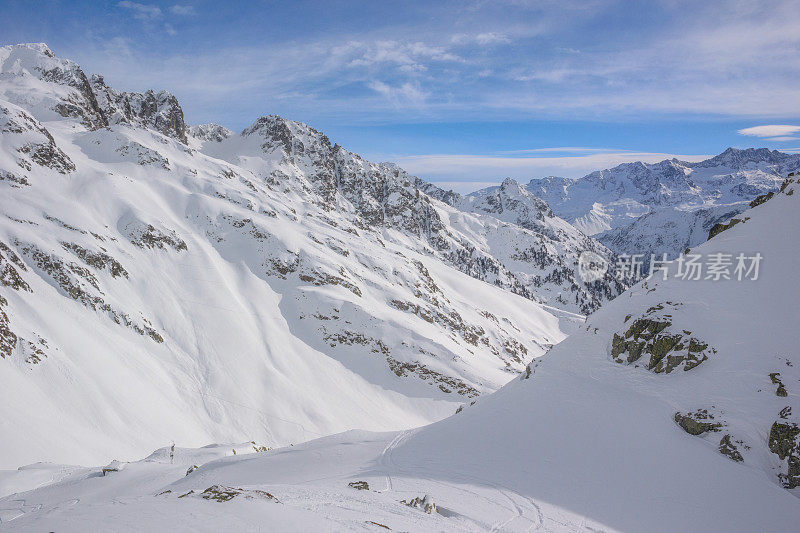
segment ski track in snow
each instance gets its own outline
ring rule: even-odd
[[[465,481],[492,488],[504,500],[492,499],[488,500],[499,507],[506,507],[509,502],[513,509],[512,515],[507,519],[489,525],[491,532],[507,531],[509,525],[516,521],[521,520],[530,524],[524,531],[535,531],[541,528],[545,522],[541,509],[532,498],[527,497],[516,494],[506,488],[486,480],[462,474],[460,475]],[[425,472],[426,476],[436,477],[437,471],[433,468],[418,469],[407,467],[399,467],[392,459],[393,451],[405,441],[413,436],[415,430],[406,430],[397,434],[382,451],[379,457],[378,463],[384,471],[386,479],[386,488],[375,492],[394,492],[393,480],[392,476],[402,474],[409,477],[415,473]],[[438,481],[430,480],[435,484],[443,486],[455,492],[465,492],[463,487]],[[525,500],[521,505],[514,497]],[[472,496],[478,496],[475,492],[471,492]],[[532,519],[528,514],[534,514]],[[519,529],[513,527],[514,532]]]

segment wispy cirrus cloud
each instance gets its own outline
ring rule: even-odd
[[[134,17],[141,20],[152,20],[162,17],[162,9],[156,5],[144,4],[127,0],[123,0],[116,4],[120,7],[131,11]]]
[[[794,136],[778,136],[776,137],[770,137],[765,139],[766,141],[775,142],[791,142],[800,140],[800,137]]]
[[[568,153],[577,155],[580,154],[603,153],[624,152],[628,151],[611,148],[581,147],[547,147],[545,148],[538,148],[514,150],[500,151],[496,152],[496,154],[510,155],[513,154],[530,154],[553,153]]]
[[[143,22],[145,26],[151,29],[157,29],[170,37],[178,35],[177,31],[172,23],[163,21],[165,13],[158,5],[140,3],[129,0],[122,0],[117,3],[117,6],[131,12],[135,18]],[[192,5],[186,5],[176,4],[171,6],[168,10],[170,14],[178,16],[186,16],[196,14]]]
[[[183,16],[195,15],[196,13],[194,6],[186,4],[185,5],[179,4],[175,4],[170,7],[169,10],[172,14],[176,15]]]
[[[650,6],[662,22],[655,26],[627,26],[612,39],[597,32],[597,17],[622,16],[625,8],[612,2],[518,4],[495,11],[480,3],[456,12],[456,22],[442,23],[434,16],[412,25],[385,20],[366,31],[316,33],[299,40],[257,45],[228,46],[222,50],[200,47],[193,48],[191,65],[179,53],[168,52],[167,63],[188,65],[178,77],[192,80],[192,70],[210,71],[221,55],[235,65],[221,64],[218,84],[210,79],[211,86],[258,87],[259,97],[285,99],[287,94],[303,95],[295,107],[314,113],[356,108],[359,114],[382,113],[407,106],[414,120],[453,120],[481,118],[570,117],[605,118],[646,113],[778,117],[800,110],[800,33],[800,14],[788,0],[770,0],[756,4],[740,0],[729,5],[724,18],[719,18],[719,5],[669,3]],[[118,4],[137,13],[137,18],[152,20],[164,14],[158,6],[124,0]],[[175,14],[195,13],[190,5],[176,4],[168,9]],[[284,81],[277,82],[261,74],[280,71]],[[289,57],[303,57],[303,63],[283,61],[288,49]],[[282,89],[291,82],[291,91]],[[160,61],[165,51],[158,50]]]
[[[774,141],[796,140],[797,138],[791,135],[800,132],[800,125],[763,125],[740,129],[736,132],[741,135],[758,137],[763,138],[769,138]]]
[[[430,61],[439,62],[464,62],[462,58],[444,47],[417,41],[413,42],[389,41],[380,40],[372,42],[351,42],[347,44],[352,51],[357,51],[358,55],[348,63],[349,67],[370,67],[383,64],[392,64],[401,67],[409,67],[405,72],[423,71],[428,69],[425,63]]]
[[[475,44],[484,46],[491,45],[507,44],[512,42],[512,38],[502,32],[488,31],[490,32],[484,32],[469,34],[462,33],[456,34],[451,37],[451,42],[457,45],[471,44]]]
[[[207,13],[195,11],[189,3],[159,5],[123,0],[118,7],[129,11],[148,29],[148,40],[135,34],[77,46],[68,54],[92,71],[103,72],[111,83],[127,89],[167,88],[179,95],[190,120],[218,120],[238,129],[263,112],[274,112],[308,121],[340,119],[352,123],[560,120],[657,120],[667,117],[757,118],[764,122],[793,120],[800,108],[800,15],[790,0],[733,0],[725,5],[726,17],[718,17],[722,4],[712,1],[705,3],[668,2],[647,6],[648,18],[636,18],[641,3],[609,0],[509,3],[500,8],[490,3],[420,3],[405,17],[378,6],[356,24],[332,24],[311,5],[301,15],[316,18],[307,26],[280,25],[280,13],[270,15],[276,21],[266,32],[243,14],[235,36],[177,43],[172,35],[212,24]],[[126,42],[127,56],[113,53],[107,43]],[[784,143],[793,133],[754,138]],[[169,46],[152,46],[154,39],[168,40]],[[298,9],[284,9],[291,20]],[[630,16],[644,23],[630,25]]]
[[[392,86],[377,80],[370,83],[369,87],[384,96],[397,107],[404,107],[407,105],[419,106],[423,105],[427,96],[425,92],[422,91],[418,85],[411,82],[406,82],[399,86]]]

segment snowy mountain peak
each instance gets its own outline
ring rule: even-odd
[[[542,221],[546,217],[555,217],[547,203],[533,194],[517,181],[511,178],[506,178],[499,187],[491,187],[470,195],[474,200],[475,206],[485,212],[500,215],[506,212],[512,212],[516,215],[514,222],[530,229],[535,225],[535,221]]]
[[[148,90],[143,93],[118,91],[106,85],[104,78],[100,75],[93,75],[90,80],[91,85],[98,103],[106,117],[109,123],[127,124],[133,126],[142,126],[151,128],[163,134],[176,139],[185,144],[187,143],[187,128],[184,122],[183,112],[176,97],[169,92],[164,90],[157,91]]]
[[[212,123],[208,123],[189,127],[188,134],[194,138],[203,141],[220,142],[228,138],[233,135],[233,132],[227,128],[218,124]]]
[[[674,257],[679,253],[704,241],[713,225],[739,213],[756,197],[778,189],[786,174],[800,168],[800,154],[786,154],[764,148],[728,149],[718,155],[696,164],[673,159],[650,164],[639,162],[621,164],[613,168],[593,172],[580,179],[548,178],[531,180],[526,188],[544,199],[556,213],[586,233],[595,236],[617,253],[667,254]]]
[[[296,136],[305,136],[322,135],[317,130],[307,124],[282,117],[278,115],[270,114],[257,118],[253,124],[241,132],[242,137],[257,134],[274,136],[278,132],[284,131]]]
[[[0,49],[0,74],[4,82],[0,86],[0,98],[24,107],[40,120],[78,119],[86,128],[94,130],[113,124],[125,124],[135,127],[147,127],[174,138],[185,144],[187,139],[182,110],[175,96],[166,91],[122,92],[107,86],[102,75],[86,76],[78,64],[70,60],[56,57],[44,43],[10,45]]]
[[[517,181],[512,178],[508,177],[510,178],[505,178],[501,183],[501,188],[517,188],[521,194],[522,192],[522,187]]]
[[[385,430],[416,426],[449,415],[463,401],[497,389],[566,335],[584,316],[624,290],[613,278],[584,283],[578,275],[577,256],[587,248],[611,258],[608,250],[551,213],[545,203],[511,180],[497,190],[502,210],[444,191],[453,203],[440,202],[432,187],[392,164],[375,164],[341,147],[310,126],[273,115],[262,117],[238,135],[214,124],[187,128],[178,100],[168,91],[123,92],[110,87],[100,74],[87,79],[77,64],[48,56],[41,48],[4,48],[0,96],[0,379],[16,399],[0,405],[0,418],[16,429],[0,450],[0,469],[30,459],[75,457],[110,460],[112,451],[129,454],[171,437],[201,445],[209,441],[258,438],[280,445],[355,427]],[[47,434],[64,435],[69,445],[49,448]]]
[[[55,58],[55,55],[46,43],[22,43],[14,45],[9,45],[0,47],[0,58],[7,54],[10,57],[14,57],[18,59],[26,58],[30,59],[42,55],[49,58]],[[62,60],[66,62],[70,60]]]
[[[0,76],[4,82],[1,89],[0,98],[25,107],[41,120],[61,118],[78,118],[87,128],[94,129],[107,125],[106,117],[99,107],[87,77],[79,66],[71,60],[56,57],[45,43],[30,43],[0,47]]]
[[[50,48],[44,43],[24,43],[0,47],[0,73],[7,74],[21,74],[23,70],[32,75],[37,75],[42,71],[50,70],[55,66],[61,66],[65,68],[69,68],[77,66],[73,61],[56,57]]]
[[[738,170],[744,169],[754,164],[763,163],[770,165],[778,165],[792,158],[792,154],[787,154],[766,148],[756,148],[738,149],[730,147],[723,152],[707,160],[691,165],[696,168],[725,167]]]

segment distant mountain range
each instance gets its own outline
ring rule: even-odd
[[[718,222],[726,220],[746,209],[750,201],[762,194],[777,190],[788,173],[800,169],[800,154],[788,154],[763,148],[729,149],[714,157],[694,164],[673,159],[653,164],[638,162],[621,164],[611,169],[593,172],[579,179],[552,177],[531,180],[525,188],[546,202],[559,217],[563,218],[588,235],[592,235],[617,253],[666,253],[671,257],[706,240],[710,229]]]

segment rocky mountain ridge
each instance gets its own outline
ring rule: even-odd
[[[32,460],[98,460],[111,452],[134,454],[168,438],[191,443],[249,439],[283,445],[354,427],[387,430],[420,425],[452,413],[461,403],[497,389],[576,327],[582,316],[622,290],[620,286],[600,281],[585,285],[577,275],[577,256],[584,245],[608,256],[609,252],[556,218],[529,213],[527,227],[495,217],[491,207],[460,210],[427,194],[414,178],[393,164],[367,162],[307,125],[274,116],[263,116],[238,135],[214,125],[187,128],[178,101],[167,92],[124,93],[109,87],[101,76],[86,77],[76,63],[58,58],[43,44],[0,47],[0,179],[1,209],[0,370],[4,384],[3,417],[13,430],[3,449],[4,467]],[[517,211],[526,213],[528,198],[519,200]],[[55,433],[64,445],[49,446]]]
[[[593,172],[579,179],[552,177],[530,180],[527,189],[544,199],[557,214],[618,253],[667,254],[671,257],[704,241],[711,227],[747,209],[750,202],[760,195],[776,191],[787,174],[800,168],[800,154],[788,154],[764,148],[728,149],[721,154],[700,162],[690,163],[672,159],[650,164],[639,162],[622,164],[610,169]]]

